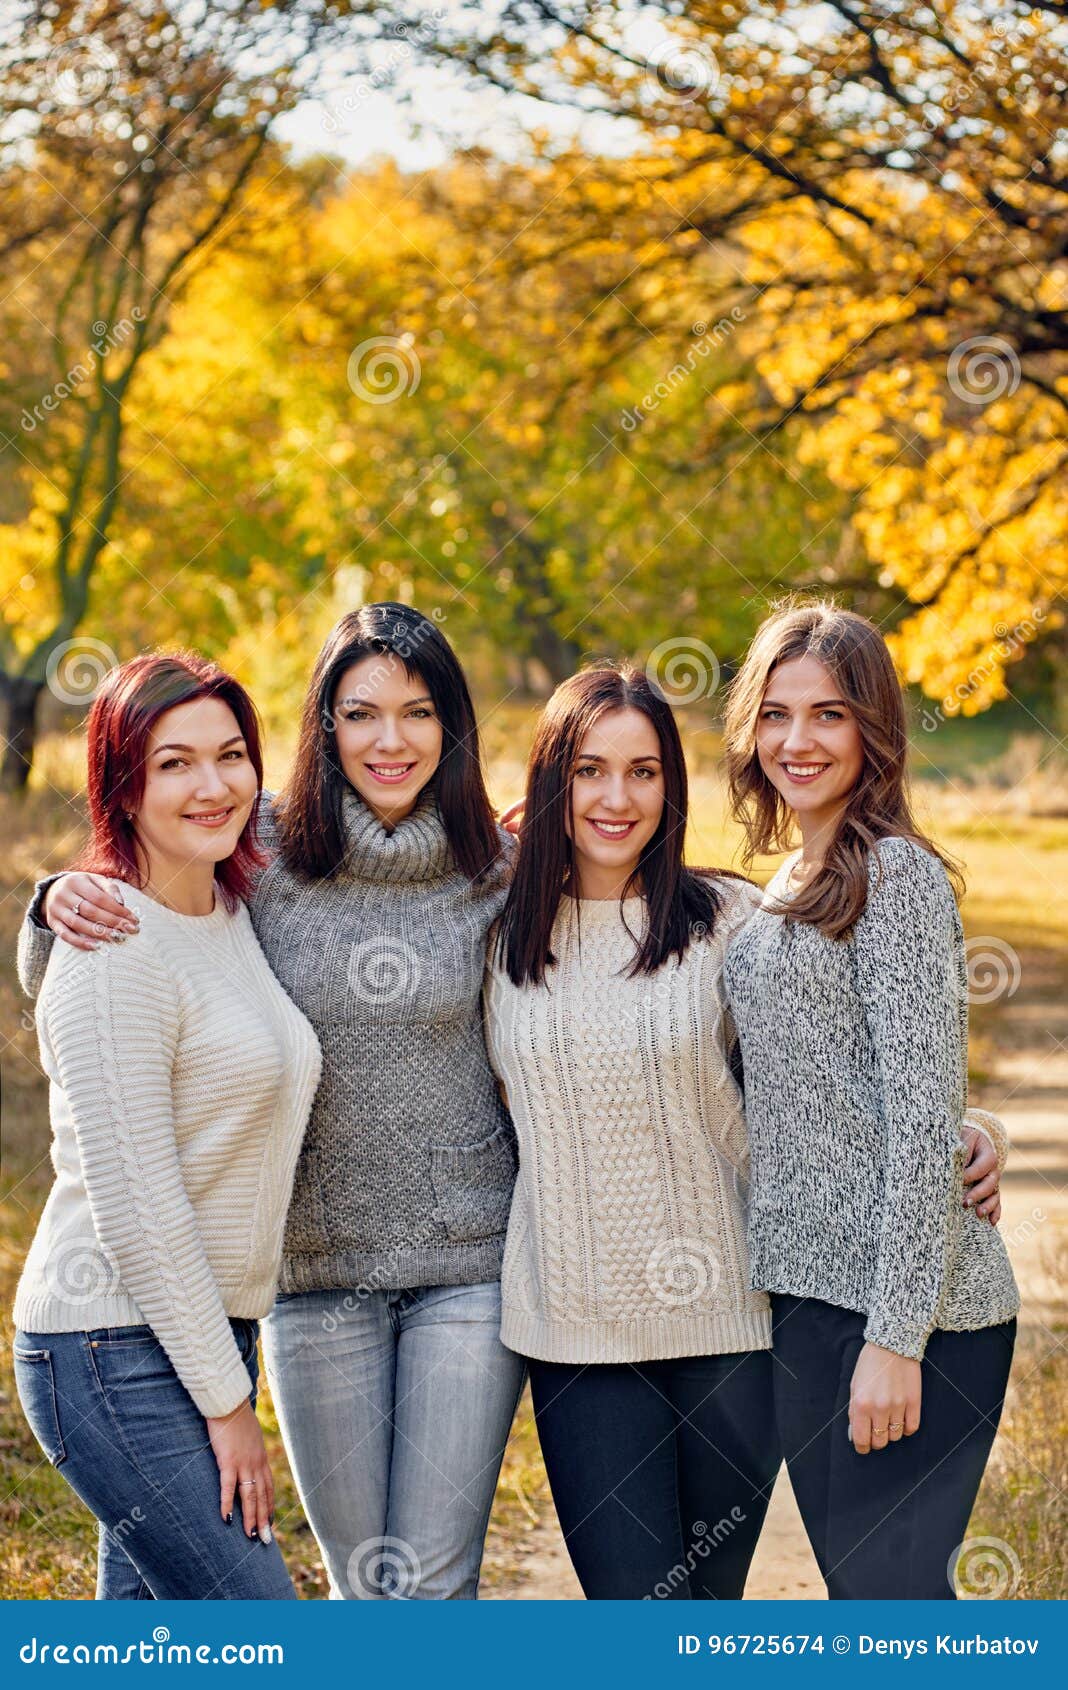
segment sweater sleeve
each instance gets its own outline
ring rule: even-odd
[[[901,1355],[921,1360],[931,1332],[961,1226],[964,1150],[959,1138],[966,1088],[967,1005],[962,936],[955,902],[942,864],[911,841],[891,840],[880,845],[881,872],[875,867],[867,908],[853,930],[858,984],[879,1074],[885,1175],[880,1236],[865,1339]]]
[[[212,1274],[182,1177],[173,1116],[173,1066],[179,1058],[180,1009],[177,986],[146,937],[140,933],[119,946],[106,945],[89,956],[66,947],[60,970],[50,976],[43,1028],[75,1134],[90,1211],[98,1241],[115,1262],[122,1287],[137,1303],[200,1412],[206,1416],[226,1415],[250,1395],[250,1381]],[[67,968],[79,970],[69,981]]]
[[[742,1093],[731,1064],[732,1047],[737,1043],[737,1035],[722,983],[722,951],[714,942],[701,963],[705,976],[701,983],[700,998],[702,1024],[700,1029],[698,1051],[698,1093],[702,1127],[711,1138],[717,1150],[748,1180],[750,1169],[749,1143]]]
[[[35,999],[39,994],[55,941],[55,935],[40,919],[41,902],[49,887],[63,875],[57,874],[45,878],[37,883],[19,932],[17,952],[17,969],[20,985],[28,997]]]

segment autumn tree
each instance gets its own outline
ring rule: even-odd
[[[18,526],[0,635],[0,685],[8,714],[0,779],[8,788],[24,785],[31,764],[39,697],[49,682],[60,698],[76,698],[107,657],[102,641],[79,640],[99,562],[113,541],[114,522],[135,465],[123,457],[138,369],[167,332],[172,312],[199,267],[233,235],[236,215],[279,164],[270,144],[272,124],[308,90],[339,32],[373,9],[343,0],[195,0],[189,5],[136,0],[20,0],[0,64],[0,142],[5,156],[2,195],[11,233],[3,250],[7,363],[0,407],[7,489],[0,517]]]
[[[507,0],[491,13],[461,7],[435,42],[437,53],[484,85],[521,92],[570,112],[578,137],[567,158],[570,186],[548,172],[541,208],[507,247],[507,263],[571,261],[580,250],[597,251],[605,276],[591,300],[587,333],[609,352],[644,334],[684,345],[697,296],[701,317],[714,322],[737,304],[748,372],[727,372],[710,401],[702,446],[709,464],[793,437],[855,500],[857,528],[880,580],[898,595],[897,645],[905,671],[935,695],[949,688],[965,710],[979,708],[1005,692],[1005,670],[1034,639],[1062,628],[1068,510],[1068,271],[1064,236],[1068,189],[1063,148],[1068,12],[1052,0],[837,0],[816,10],[792,0],[688,0],[641,7],[609,0]]]

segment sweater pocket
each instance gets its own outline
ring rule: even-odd
[[[431,1178],[436,1205],[433,1217],[443,1225],[451,1242],[464,1243],[501,1235],[506,1230],[517,1169],[517,1155],[514,1130],[509,1122],[499,1127],[487,1138],[473,1145],[431,1146]]]

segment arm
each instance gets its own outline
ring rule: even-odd
[[[44,879],[37,883],[18,935],[17,962],[18,979],[24,993],[32,999],[38,997],[54,944],[54,936],[41,918],[41,906],[47,890],[63,876],[55,875]]]
[[[947,1269],[963,1221],[961,1195],[964,1152],[959,1136],[966,1095],[967,997],[960,926],[952,893],[940,864],[919,848],[897,841],[883,847],[882,873],[875,869],[867,908],[855,927],[854,942],[858,987],[878,1067],[885,1167],[882,1220],[865,1340],[897,1355],[920,1360],[934,1324]]]
[[[708,945],[702,963],[703,977],[699,987],[702,1019],[697,1057],[697,1079],[702,1128],[711,1138],[716,1148],[735,1168],[744,1179],[748,1179],[750,1170],[749,1142],[742,1093],[732,1059],[738,1048],[736,1028],[723,990],[721,950]]]
[[[181,1173],[174,1127],[172,1066],[178,1049],[180,1014],[176,985],[144,936],[120,946],[105,945],[89,960],[64,947],[60,972],[51,978],[42,1021],[54,1076],[62,1092],[77,1141],[85,1187],[97,1237],[116,1262],[122,1286],[137,1303],[204,1417],[224,1417],[249,1398],[249,1380],[209,1265]],[[78,970],[77,989],[70,989],[63,976],[68,968]]]

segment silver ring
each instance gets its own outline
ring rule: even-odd
[[[251,1487],[256,1488],[256,1480],[239,1481],[239,1488]]]
[[[71,914],[72,918],[78,916],[80,905],[83,900],[79,895],[72,907]]]

